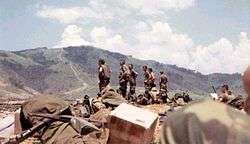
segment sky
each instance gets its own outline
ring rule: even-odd
[[[29,0],[0,0],[0,50],[14,51],[39,47],[58,48],[72,46],[88,45],[98,47],[107,50],[133,56],[133,57],[146,60],[155,60],[164,63],[176,65],[201,72],[205,74],[216,73],[242,73],[250,63],[250,19],[249,15],[250,11],[250,4],[249,0],[52,0],[54,1],[46,0],[39,1]]]

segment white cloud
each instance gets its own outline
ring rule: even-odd
[[[244,71],[250,63],[250,39],[248,38],[246,33],[242,32],[239,36],[239,43],[235,45],[230,41],[225,38],[222,38],[214,43],[207,46],[198,46],[195,51],[195,52],[192,53],[193,61],[194,62],[190,63],[190,68],[196,69],[204,73],[233,73],[238,72],[240,73]]]
[[[173,64],[183,67],[188,68],[199,71],[206,74],[213,73],[233,73],[237,72],[242,73],[250,63],[250,40],[245,32],[241,32],[239,36],[239,40],[238,44],[234,44],[229,40],[225,38],[222,38],[217,41],[206,46],[195,46],[191,38],[184,34],[179,34],[175,33],[168,23],[158,21],[151,24],[150,28],[145,28],[140,33],[136,34],[136,39],[138,40],[138,44],[131,46],[137,52],[133,55],[138,58],[145,59],[151,59],[159,61],[164,63]],[[144,27],[148,24],[140,23],[138,27]]]
[[[177,11],[189,8],[195,5],[196,1],[197,0],[124,0],[127,4],[128,5],[133,8],[138,9],[142,14],[149,15],[162,14],[164,11],[169,10],[175,10]]]
[[[88,34],[83,34],[82,28],[75,25],[68,25],[62,34],[62,40],[54,47],[61,47],[85,45],[91,45],[111,51],[135,56],[135,58],[156,60],[164,63],[173,64],[183,67],[199,71],[206,74],[213,73],[228,73],[243,72],[246,67],[250,64],[250,40],[247,35],[247,33],[242,32],[239,36],[239,43],[234,45],[229,39],[222,38],[206,46],[198,45],[200,46],[195,46],[191,38],[187,35],[174,32],[168,23],[159,21],[149,24],[143,22],[139,23],[133,29],[138,31],[130,35],[136,39],[137,43],[126,43],[122,35],[114,31],[103,26],[101,27],[94,27],[89,34],[90,41],[86,41],[81,35],[88,36]]]
[[[94,42],[95,43],[96,43],[100,46],[104,46],[104,44],[106,40],[109,36],[109,34],[106,28],[104,27],[94,27],[90,34],[91,38]]]
[[[227,61],[231,59],[232,58],[232,54],[234,50],[232,43],[228,40],[224,38],[221,38],[221,39],[207,46],[198,46],[192,54],[193,60],[191,64],[190,65],[191,69],[192,67],[195,69],[204,73],[217,72],[223,72],[228,71],[228,68],[225,67],[229,66],[229,62],[227,65]]]
[[[138,31],[145,31],[149,29],[149,28],[148,24],[142,21],[140,21],[135,25],[135,29]]]
[[[64,31],[62,34],[62,40],[55,46],[53,47],[58,48],[63,47],[74,46],[89,45],[97,47],[114,52],[120,52],[124,54],[130,54],[128,49],[127,44],[125,44],[123,37],[119,34],[111,34],[114,33],[110,30],[106,29],[106,27],[94,27],[90,34],[90,41],[86,41],[82,36],[83,35],[83,31],[82,28],[75,25],[68,25],[64,30]]]
[[[250,40],[246,33],[242,32],[239,36],[239,43],[235,45],[229,40],[225,38],[222,38],[217,41],[206,46],[195,46],[191,38],[184,34],[178,34],[174,32],[168,23],[159,22],[151,23],[151,29],[139,33],[136,37],[139,42],[137,45],[131,46],[137,51],[134,55],[138,58],[145,59],[151,59],[159,61],[164,63],[173,64],[183,67],[188,68],[199,71],[206,74],[213,73],[233,73],[237,72],[242,73],[250,63]]]
[[[59,21],[62,23],[72,23],[76,22],[85,18],[104,19],[111,19],[113,18],[111,14],[109,13],[96,11],[90,7],[71,7],[63,8],[57,7],[43,6],[43,8],[41,10],[37,11],[37,16],[41,17],[46,18],[54,19]]]
[[[187,35],[174,33],[168,23],[158,22],[156,22],[151,24],[151,28],[150,29],[137,34],[136,38],[140,42],[134,46],[136,47],[136,48],[138,52],[134,55],[138,58],[147,59],[153,59],[158,61],[172,64],[176,64],[180,66],[186,66],[186,63],[183,63],[184,58],[188,63],[189,59],[189,55],[187,51],[192,48],[193,44],[193,41]]]
[[[112,31],[107,29],[106,27],[94,27],[90,34],[93,46],[99,47],[110,51],[116,52],[120,52],[124,54],[128,54],[129,50],[126,48],[128,48],[124,41],[123,37],[119,34],[112,34]]]
[[[247,35],[247,33],[242,32],[239,36],[239,40],[237,44],[235,44],[226,38],[222,38],[206,46],[202,45],[197,46],[189,36],[183,33],[177,33],[167,22],[155,21],[162,18],[161,14],[164,14],[164,18],[166,17],[165,12],[168,10],[180,11],[194,6],[197,0],[126,0],[111,4],[106,1],[100,0],[92,0],[84,7],[66,7],[68,8],[51,7],[45,6],[37,12],[38,16],[57,20],[65,24],[69,24],[64,30],[61,41],[54,47],[60,47],[86,45],[91,45],[111,51],[135,56],[136,58],[157,60],[164,63],[173,64],[183,67],[197,70],[205,74],[217,72],[229,73],[242,72],[250,63],[250,40]],[[101,21],[91,22],[92,26],[88,27],[89,34],[83,34],[82,28],[76,25],[71,25],[83,20],[89,21],[93,19]],[[137,16],[132,15],[135,11],[142,15],[146,15],[146,17],[142,16],[140,21],[138,21]],[[113,20],[111,23],[107,22],[99,22],[106,19]],[[85,40],[87,37],[89,41]]]
[[[63,39],[55,46],[53,47],[57,48],[71,46],[90,45],[90,42],[87,41],[83,39],[81,35],[82,35],[83,31],[82,28],[75,25],[69,25],[64,29],[64,33],[63,31],[61,38]]]

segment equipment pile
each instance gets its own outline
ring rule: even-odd
[[[141,133],[140,137],[146,134],[143,133],[150,131],[150,135],[154,136],[155,127],[158,123],[157,118],[158,120],[157,114],[149,112],[140,106],[138,107],[124,103],[129,103],[119,94],[112,89],[108,88],[103,91],[99,97],[91,98],[87,96],[80,100],[72,101],[65,101],[56,97],[43,96],[25,101],[15,107],[19,111],[14,111],[10,114],[11,116],[10,124],[6,127],[0,128],[0,134],[3,133],[6,135],[0,135],[0,143],[6,144],[19,143],[25,143],[31,139],[39,142],[48,144],[51,143],[105,143],[109,140],[110,126],[114,131],[114,127],[120,128],[114,125],[110,125],[110,121],[112,117],[111,111],[114,110],[118,111],[117,107],[121,105],[125,105],[140,112],[151,113],[155,116],[150,129],[143,131],[134,131],[134,133]],[[146,117],[142,115],[136,118],[140,119],[140,123],[143,123]],[[130,124],[124,125],[125,128],[133,125],[137,127],[131,120]],[[148,141],[154,141],[151,137]],[[134,119],[131,115],[129,119]],[[145,125],[141,124],[142,128]],[[120,111],[124,110],[120,108]],[[137,140],[140,140],[139,136]]]

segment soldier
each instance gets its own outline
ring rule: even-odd
[[[235,98],[235,97],[229,89],[229,86],[227,85],[223,85],[221,88],[221,92],[222,92],[220,96],[219,97],[219,101],[226,103],[231,100]]]
[[[155,82],[155,78],[156,80],[155,75],[152,68],[150,68],[148,69],[149,75],[149,79],[148,80],[150,88],[151,91],[153,87],[156,87]]]
[[[168,78],[167,77],[162,70],[160,73],[160,82],[159,83],[160,89],[159,93],[160,97],[164,103],[166,102],[168,101],[166,101],[168,97],[167,94],[168,90],[167,89]]]
[[[109,85],[110,81],[111,74],[111,70],[108,65],[106,65],[104,60],[102,59],[100,59],[98,63],[99,63],[99,67],[98,71],[99,75],[98,74],[99,78],[99,91],[101,94],[101,91],[107,87]]]
[[[250,116],[245,114],[240,111],[233,108],[225,104],[212,101],[208,100],[204,100],[188,106],[172,115],[165,123],[162,129],[161,142],[163,144],[198,144],[202,143],[225,144],[241,144],[250,143],[250,130]],[[245,102],[244,109],[248,115],[250,112],[250,66],[244,74],[243,79],[244,86],[248,96]]]
[[[149,80],[148,82],[150,75],[148,69],[149,68],[145,65],[143,66],[144,76],[144,82],[145,92],[150,90],[150,89]]]
[[[134,64],[129,64],[128,68],[129,68],[130,73],[129,82],[130,87],[129,92],[129,99],[131,99],[135,93],[136,85],[136,79],[138,75],[138,73],[134,70],[133,65]]]
[[[150,104],[150,99],[148,99],[145,95],[141,94],[137,96],[136,103],[142,105],[146,105]]]
[[[127,66],[126,67],[126,63],[125,60],[121,60],[120,65],[119,81],[119,86],[120,84],[119,88],[119,92],[125,99],[127,92],[127,87],[129,79],[129,70]]]

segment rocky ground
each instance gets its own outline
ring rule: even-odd
[[[5,117],[9,114],[14,114],[15,111],[21,107],[21,103],[25,102],[22,100],[14,99],[9,101],[5,100],[1,101],[0,108],[0,119],[4,118]],[[138,105],[140,107],[151,111],[155,113],[161,113],[166,111],[170,107],[166,104],[154,104],[152,105],[148,105],[144,106]],[[91,116],[91,119],[98,120],[102,121],[103,117],[107,117],[111,110],[107,109],[104,109],[97,112],[97,113]],[[101,134],[99,143],[105,143],[106,139],[107,141],[108,136],[107,131],[108,133],[108,129],[103,129],[102,136]],[[160,124],[158,119],[158,123],[155,132],[154,136],[154,140],[156,143],[159,139],[160,135]],[[27,144],[40,143],[39,140],[33,137],[32,137],[21,143],[23,144]],[[90,138],[91,140],[91,137]]]

